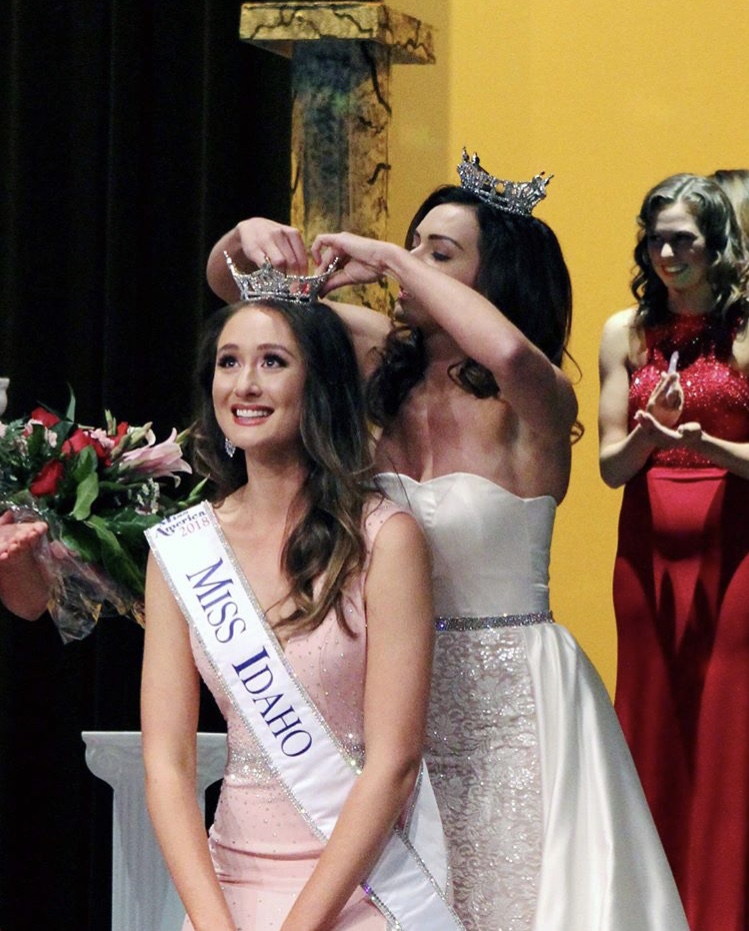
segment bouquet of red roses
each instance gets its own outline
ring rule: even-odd
[[[181,474],[193,471],[182,455],[187,432],[173,431],[167,439],[157,444],[150,424],[135,426],[116,421],[107,410],[103,427],[82,426],[75,422],[75,400],[72,396],[67,411],[61,416],[44,407],[36,408],[29,418],[0,424],[0,513],[11,509],[16,520],[44,520],[49,530],[37,558],[51,585],[50,611],[65,641],[86,637],[102,613],[129,614],[142,624],[145,568],[148,551],[144,531],[167,516],[198,501],[203,483],[186,493],[178,494]]]

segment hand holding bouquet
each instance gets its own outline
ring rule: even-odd
[[[158,443],[149,423],[139,427],[116,421],[107,410],[103,427],[82,426],[75,422],[75,402],[73,397],[64,416],[40,406],[26,419],[0,424],[0,512],[11,511],[15,521],[45,521],[49,532],[35,552],[40,569],[50,583],[49,609],[64,640],[79,639],[89,634],[102,612],[133,616],[141,624],[147,546],[143,532],[166,516],[199,501],[202,484],[186,494],[178,494],[181,473],[192,473],[182,449],[187,434],[173,430],[167,439]]]

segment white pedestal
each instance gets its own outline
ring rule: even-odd
[[[92,773],[113,787],[112,918],[112,931],[179,931],[184,917],[184,910],[168,873],[152,829],[146,806],[142,752],[140,732],[83,732],[82,737],[86,745],[86,762]],[[222,777],[226,759],[226,734],[198,733],[197,784],[199,804],[204,811],[205,790]]]

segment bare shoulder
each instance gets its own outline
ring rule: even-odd
[[[602,364],[618,362],[624,362],[637,352],[633,343],[637,342],[635,323],[636,308],[630,307],[612,314],[605,322],[602,331],[600,347],[600,355]]]
[[[427,544],[423,531],[414,517],[406,511],[395,510],[385,520],[379,528],[372,543],[366,586],[369,593],[383,585],[390,587],[393,579],[399,579],[398,584],[408,587],[428,580],[430,560]]]
[[[603,326],[602,334],[604,338],[608,337],[612,338],[621,337],[621,333],[627,335],[632,329],[634,325],[636,307],[628,307],[614,313],[608,317]]]
[[[390,555],[408,555],[415,548],[420,548],[425,545],[423,532],[416,519],[408,511],[395,510],[386,519],[377,533],[373,546],[373,559],[378,552],[382,553],[386,551]]]
[[[431,591],[431,565],[429,551],[422,531],[414,517],[405,511],[395,511],[382,524],[372,546],[371,559],[366,575],[364,590],[370,645],[376,641],[385,652],[402,649],[407,638],[416,644],[419,654],[430,645],[433,634],[432,618],[434,613]]]
[[[749,374],[749,323],[736,337],[733,344],[733,353],[737,368],[746,374]]]

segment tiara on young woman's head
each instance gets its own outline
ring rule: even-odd
[[[544,171],[525,182],[515,182],[498,178],[490,174],[480,166],[480,161],[476,152],[470,158],[467,151],[464,147],[461,162],[457,167],[461,187],[475,195],[488,204],[509,213],[526,216],[530,216],[536,204],[546,197],[546,187],[553,176],[544,177]]]
[[[287,275],[273,267],[267,256],[262,266],[255,271],[248,273],[243,273],[238,270],[229,254],[225,250],[224,255],[231,274],[240,291],[240,300],[250,302],[260,302],[264,300],[280,300],[300,304],[308,304],[316,301],[321,288],[337,268],[338,258],[334,259],[324,272],[319,275],[305,276]]]

